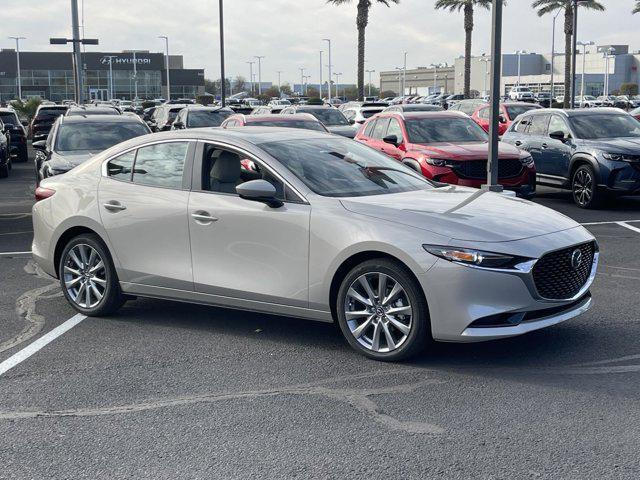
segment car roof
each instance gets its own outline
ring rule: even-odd
[[[210,106],[196,105],[190,104],[192,105],[186,105],[184,108],[188,109],[190,111],[196,110],[205,111],[229,111],[233,112],[233,111],[230,107],[214,106]]]
[[[142,121],[138,118],[135,118],[131,116],[125,115],[102,115],[78,115],[63,117],[63,123],[139,123]]]
[[[332,135],[323,131],[300,129],[281,127],[249,126],[241,128],[236,128],[206,127],[183,130],[171,131],[154,133],[153,138],[159,140],[174,139],[178,138],[187,139],[198,139],[218,141],[232,140],[243,141],[255,144],[287,140],[302,140],[312,138],[343,138]],[[152,137],[147,137],[147,141]]]
[[[404,119],[435,118],[470,118],[469,116],[459,111],[451,111],[444,110],[440,111],[412,111],[400,112],[392,111],[380,113],[371,118],[389,117],[396,117]]]
[[[296,114],[287,115],[273,114],[269,114],[249,115],[245,116],[245,120],[250,122],[251,121],[267,120],[276,121],[282,121],[282,122],[298,120],[307,120],[316,122],[320,122],[313,115],[305,113],[298,113]]]
[[[562,109],[533,109],[523,114],[524,115],[538,115],[546,113],[557,113],[569,117],[586,116],[584,115],[600,114],[619,115],[625,113],[623,110],[611,107],[599,107],[597,108],[592,108],[572,109],[568,110]]]

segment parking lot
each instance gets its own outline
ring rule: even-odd
[[[481,344],[439,344],[411,362],[387,364],[370,361],[351,350],[333,325],[273,316],[146,299],[131,300],[115,317],[82,318],[65,302],[57,283],[41,274],[30,259],[33,164],[15,164],[11,177],[0,182],[0,261],[2,276],[0,359],[0,478],[177,478],[260,478],[443,478],[447,479],[592,478],[630,479],[640,477],[640,318],[638,314],[640,282],[640,198],[622,198],[600,210],[580,210],[571,203],[569,193],[543,188],[535,200],[581,222],[597,237],[601,251],[599,274],[592,289],[595,306],[584,315],[563,324],[517,338]]]

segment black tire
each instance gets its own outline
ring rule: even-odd
[[[355,267],[345,276],[340,285],[335,303],[337,320],[340,328],[347,342],[359,353],[370,358],[381,361],[397,361],[409,358],[422,351],[431,337],[429,316],[427,304],[421,288],[408,269],[400,263],[386,258],[379,258],[366,261]],[[365,275],[374,275],[381,273],[389,277],[401,286],[411,307],[410,329],[404,340],[398,347],[386,352],[376,351],[360,343],[353,334],[347,319],[345,310],[352,307],[347,303],[354,300],[347,300],[347,294],[352,285]],[[387,330],[394,325],[385,321]],[[395,334],[399,336],[403,333],[396,329]],[[368,330],[364,330],[360,338],[366,338],[364,333]],[[357,326],[361,326],[369,320],[367,319]],[[374,329],[376,325],[372,324],[368,328]],[[384,343],[389,345],[385,338]]]
[[[601,204],[602,196],[598,189],[594,169],[589,165],[581,165],[573,173],[571,181],[572,194],[574,202],[579,208],[590,209],[598,208]]]
[[[103,316],[111,314],[118,310],[124,303],[125,299],[120,289],[118,277],[108,250],[100,238],[94,234],[82,234],[71,239],[64,248],[59,263],[59,275],[61,287],[65,297],[74,309],[87,316]],[[86,245],[96,251],[103,263],[103,268],[98,271],[105,276],[101,278],[105,284],[101,299],[95,304],[86,302],[89,307],[82,305],[75,299],[67,286],[66,282],[75,279],[65,273],[65,266],[74,267],[74,270],[78,270],[77,264],[71,258],[69,252],[77,246],[84,248]]]

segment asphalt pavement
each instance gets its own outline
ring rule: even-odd
[[[601,267],[593,287],[594,307],[585,315],[551,328],[509,340],[470,345],[438,344],[411,362],[383,365],[353,353],[333,325],[173,302],[141,299],[127,303],[118,314],[108,318],[78,318],[62,297],[57,283],[40,274],[30,258],[33,165],[16,163],[10,177],[0,180],[0,276],[2,283],[0,319],[0,479],[87,478],[93,479],[264,478],[381,479],[640,479],[640,255],[640,198],[620,199],[599,211],[582,211],[571,204],[569,193],[543,188],[536,201],[581,221],[597,238],[601,248]],[[3,372],[2,365],[17,355],[19,362]]]

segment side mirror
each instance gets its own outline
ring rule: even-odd
[[[567,137],[566,137],[564,132],[560,131],[554,131],[549,133],[549,137],[555,140],[558,140],[563,142],[567,140]]]
[[[388,135],[383,138],[383,142],[391,144],[395,146],[397,146],[399,145],[399,141],[397,136],[394,134],[392,135]]]
[[[274,186],[266,180],[260,179],[245,182],[237,186],[236,187],[236,191],[241,198],[264,203],[273,208],[277,208],[282,206],[283,202],[276,198],[276,190]]]
[[[4,131],[7,132],[15,128],[14,124],[6,123],[4,125]]]
[[[354,125],[356,123],[355,119],[350,119],[348,120],[349,124]]]
[[[507,123],[507,121],[505,117],[503,116],[505,115],[499,115],[499,123],[503,124]]]
[[[44,151],[46,148],[46,140],[40,140],[32,143],[32,145],[34,149]]]
[[[184,129],[185,127],[184,123],[179,121],[173,123],[173,128],[176,129]]]

